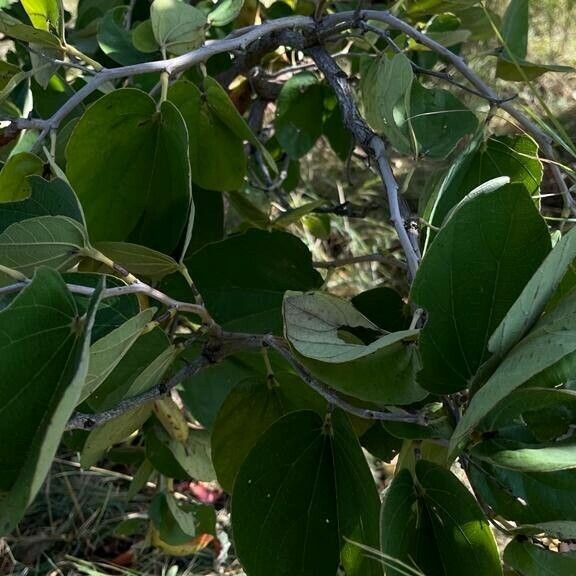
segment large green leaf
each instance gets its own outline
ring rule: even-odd
[[[208,16],[208,23],[214,26],[225,26],[234,20],[240,13],[244,4],[244,0],[220,0]]]
[[[63,216],[40,216],[11,224],[0,235],[0,261],[3,265],[15,270],[28,277],[32,276],[37,267],[44,265],[59,270],[67,270],[76,264],[89,248],[86,232],[81,224],[71,218]],[[5,282],[9,281],[8,277],[3,277]]]
[[[148,308],[132,318],[94,343],[90,349],[89,368],[81,400],[85,400],[105,381],[143,332],[147,325],[152,320],[157,308]]]
[[[311,255],[305,245],[297,238],[287,233],[275,231],[250,230],[243,234],[229,237],[221,242],[209,244],[184,261],[215,320],[231,329],[260,332],[280,332],[282,323],[281,314],[282,298],[286,290],[308,290],[322,286],[322,278],[312,265]],[[219,274],[214,274],[214,262],[218,262]]]
[[[466,388],[480,366],[488,357],[488,340],[550,249],[550,237],[546,226],[524,186],[509,185],[493,192],[480,195],[466,202],[454,213],[433,242],[423,260],[412,288],[412,300],[427,310],[428,318],[421,335],[420,347],[424,367],[418,378],[424,388],[439,393],[450,393]]]
[[[395,477],[386,495],[382,509],[381,528],[382,552],[388,557],[386,575],[393,576],[408,574],[408,567],[422,571],[427,576],[449,576],[463,574],[472,574],[480,576],[496,576],[502,573],[498,550],[488,521],[475,499],[451,472],[431,462],[421,460],[416,463],[414,478],[407,468],[400,471]]]
[[[451,442],[451,448],[453,452],[462,447],[471,433],[485,417],[493,411],[495,407],[517,388],[546,369],[552,367],[576,351],[576,294],[572,294],[561,301],[555,309],[543,317],[534,327],[531,332],[512,349],[486,383],[474,396],[454,432]]]
[[[168,99],[178,107],[187,125],[189,136],[189,153],[192,170],[192,180],[204,189],[223,191],[236,190],[242,186],[246,172],[246,158],[243,145],[243,138],[238,136],[212,109],[204,99],[199,89],[192,83],[185,81],[179,81],[171,86],[168,92]],[[226,162],[222,163],[222,158],[226,158]]]
[[[11,202],[25,200],[30,194],[30,185],[27,179],[28,176],[41,174],[43,169],[43,161],[37,156],[28,152],[21,152],[10,157],[0,172],[0,202]]]
[[[250,453],[241,468],[235,483],[232,504],[232,519],[237,553],[245,569],[250,576],[296,574],[314,576],[334,576],[341,559],[349,576],[381,575],[382,569],[379,563],[366,558],[363,552],[348,541],[376,547],[378,539],[378,497],[372,477],[357,440],[345,416],[336,411],[328,424],[317,414],[308,410],[289,413],[269,428]]]
[[[441,226],[449,212],[470,192],[482,184],[497,177],[508,176],[511,184],[520,183],[524,184],[531,195],[535,195],[538,191],[543,172],[542,165],[538,158],[538,146],[529,136],[503,136],[497,138],[491,137],[486,142],[477,138],[467,153],[454,163],[432,196],[426,207],[424,217],[435,226]],[[431,234],[430,239],[436,235]]]
[[[192,50],[203,43],[206,24],[206,18],[203,12],[197,8],[186,3],[181,0],[154,0],[150,9],[150,15],[154,36],[160,47],[168,53],[179,55]]]
[[[503,557],[505,564],[514,570],[516,574],[523,576],[541,576],[545,575],[556,576],[572,576],[576,571],[576,552],[572,551],[563,553],[548,550],[524,540],[516,540],[509,543],[504,551]]]
[[[2,450],[0,454],[0,493],[4,493],[0,501],[0,534],[5,535],[13,529],[40,488],[51,465],[67,422],[75,408],[83,388],[88,366],[88,353],[92,327],[102,285],[95,292],[86,316],[80,317],[74,300],[57,273],[47,268],[40,268],[32,281],[7,308],[0,313],[0,435],[2,439]]]
[[[576,257],[576,230],[571,230],[557,243],[525,286],[520,295],[509,310],[489,340],[489,350],[495,354],[502,356],[528,331],[544,310],[546,305],[562,281]]]
[[[68,176],[79,197],[85,212],[87,224],[93,241],[120,241],[126,239],[169,254],[175,249],[193,214],[191,195],[190,168],[187,151],[187,130],[179,111],[169,102],[164,102],[157,113],[155,101],[146,94],[136,89],[119,89],[101,98],[91,105],[74,128],[66,150]]]

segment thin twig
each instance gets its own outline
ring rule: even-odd
[[[394,226],[406,258],[410,279],[414,278],[419,265],[420,257],[418,242],[408,230],[408,214],[403,214],[399,197],[399,187],[394,175],[387,157],[386,147],[382,138],[372,131],[361,115],[356,105],[354,97],[346,75],[324,48],[316,46],[308,49],[307,51],[334,90],[340,106],[344,123],[358,144],[375,163],[377,171],[382,181],[387,196],[391,219]]]
[[[285,343],[279,339],[274,337],[269,336],[264,338],[264,343],[278,352],[292,367],[306,384],[322,396],[328,403],[338,407],[349,413],[365,419],[375,420],[417,423],[422,425],[426,425],[426,420],[425,415],[420,413],[414,414],[402,411],[397,413],[362,408],[351,404],[343,399],[327,386],[318,380],[301,364],[296,360]]]

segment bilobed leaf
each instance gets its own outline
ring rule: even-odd
[[[289,292],[284,297],[283,306],[285,333],[292,346],[301,354],[307,357],[331,363],[341,363],[351,361],[373,353],[381,348],[405,341],[412,341],[418,336],[419,330],[407,330],[387,334],[361,314],[347,301],[332,295],[319,292],[311,293]],[[363,328],[375,332],[380,337],[369,344],[346,342],[338,333],[349,328]]]
[[[11,224],[0,235],[0,257],[2,264],[30,277],[39,266],[47,266],[59,270],[67,270],[76,264],[89,246],[85,230],[81,224],[71,218],[63,216],[40,216]]]
[[[179,265],[174,259],[167,255],[143,246],[129,243],[119,242],[99,242],[94,245],[94,247],[120,266],[133,274],[153,279],[160,279],[167,275],[175,272],[179,270]]]
[[[449,470],[422,459],[416,463],[414,478],[407,468],[400,471],[395,477],[386,495],[382,509],[381,522],[381,550],[390,559],[386,571],[387,576],[398,576],[410,573],[407,567],[421,571],[428,576],[440,576],[456,574],[500,575],[502,570],[497,547],[488,520],[472,495]]]
[[[22,0],[22,4],[32,23],[35,28],[47,31],[51,29],[58,30],[60,15],[59,7],[57,0]]]
[[[518,574],[522,576],[541,576],[545,574],[549,574],[555,576],[572,576],[576,570],[576,552],[573,551],[561,553],[543,549],[541,546],[537,546],[525,540],[514,540],[509,543],[505,549],[503,558],[506,565],[513,569]]]
[[[87,314],[81,319],[72,297],[58,273],[47,268],[40,268],[32,281],[7,308],[0,312],[0,434],[3,448],[0,454],[0,491],[6,494],[0,501],[0,534],[5,535],[15,527],[40,488],[51,465],[67,422],[77,405],[87,372],[91,331],[102,288],[102,283],[95,292]]]
[[[60,42],[58,37],[47,31],[31,27],[25,24],[2,10],[0,10],[0,32],[10,38],[29,43],[34,43],[49,46],[60,47]]]
[[[43,168],[43,161],[37,156],[28,152],[21,152],[10,157],[0,172],[0,202],[12,202],[25,200],[30,194],[30,186],[27,177],[33,175],[41,175]],[[0,211],[4,208],[0,205]]]
[[[522,59],[526,57],[528,43],[529,21],[529,0],[510,0],[504,16],[501,29],[501,33],[506,50],[514,55],[514,57]]]
[[[398,332],[386,333],[362,315],[348,302],[337,297],[322,293],[300,293],[286,292],[283,305],[285,334],[301,362],[320,380],[334,388],[357,398],[387,404],[408,404],[423,399],[427,394],[416,382],[415,376],[419,366],[417,353],[414,343],[419,334],[419,330],[403,330]],[[365,334],[374,338],[366,344],[355,334]]]
[[[132,318],[122,325],[94,343],[91,347],[88,373],[86,379],[85,387],[82,393],[82,401],[89,397],[106,379],[141,335],[144,329],[154,316],[157,308],[148,308]]]
[[[376,131],[385,135],[394,147],[403,152],[410,152],[412,148],[409,133],[408,118],[410,114],[410,94],[414,76],[411,62],[405,54],[401,53],[395,55],[391,58],[384,54],[374,61],[365,71],[362,77],[361,86],[362,100],[367,121]]]
[[[127,240],[170,254],[178,244],[193,214],[191,195],[190,168],[187,151],[187,130],[179,111],[169,102],[163,102],[158,114],[153,98],[136,89],[119,89],[101,98],[91,105],[74,128],[66,150],[68,176],[77,193],[85,212],[88,229],[93,241],[120,241]]]
[[[552,311],[543,317],[534,327],[507,355],[497,369],[472,399],[462,418],[458,423],[451,441],[451,452],[455,451],[462,447],[469,435],[494,408],[517,388],[535,376],[558,363],[576,351],[576,293],[568,296]]]
[[[207,19],[209,24],[215,26],[225,26],[234,20],[240,13],[244,4],[244,0],[220,0],[212,11],[208,15]]]
[[[412,300],[428,311],[428,320],[421,333],[420,348],[424,367],[418,380],[426,389],[439,393],[451,393],[465,388],[480,366],[488,357],[488,339],[513,304],[550,249],[550,237],[545,223],[525,188],[520,185],[509,185],[490,193],[482,194],[463,204],[451,217],[436,237],[426,253],[412,287]]]
[[[530,279],[491,337],[489,343],[489,350],[495,354],[503,355],[526,333],[542,313],[547,303],[558,287],[576,257],[576,231],[572,230],[562,237]]]
[[[334,413],[331,422],[325,425],[318,414],[308,411],[297,411],[285,416],[270,427],[250,453],[242,466],[235,482],[232,504],[232,518],[237,553],[247,573],[253,576],[276,574],[308,574],[318,576],[334,576],[341,560],[349,576],[374,576],[383,574],[380,564],[365,557],[364,552],[347,541],[378,547],[378,495],[368,467],[356,438],[345,416],[338,412]]]
[[[242,186],[246,172],[246,160],[243,144],[243,137],[240,137],[220,119],[206,103],[200,90],[192,82],[180,81],[171,86],[168,92],[168,99],[175,104],[181,113],[188,129],[189,139],[189,154],[193,181],[204,189],[222,191],[236,190]],[[221,158],[227,158],[226,163],[222,163]]]
[[[181,55],[201,45],[204,39],[206,24],[206,17],[202,11],[180,0],[154,0],[150,10],[150,17],[155,38],[161,48],[172,54]]]
[[[149,509],[149,516],[159,533],[161,539],[171,545],[180,545],[190,541],[192,537],[196,535],[196,520],[194,512],[195,505],[184,502],[179,503],[173,494],[161,492],[154,497]]]
[[[229,329],[259,332],[280,332],[282,324],[281,311],[282,299],[286,290],[305,290],[319,288],[323,282],[321,277],[313,267],[310,253],[307,248],[298,238],[284,232],[274,231],[250,230],[243,234],[229,237],[221,242],[209,244],[184,261],[214,318]],[[220,262],[219,274],[214,276],[214,262]]]
[[[80,461],[83,468],[87,469],[96,464],[112,446],[126,439],[134,432],[140,428],[149,417],[152,411],[151,402],[134,408],[96,428],[91,431],[82,449]]]

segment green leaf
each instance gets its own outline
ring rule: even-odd
[[[88,242],[84,228],[76,221],[64,216],[40,216],[11,224],[0,235],[0,252],[3,264],[30,278],[39,266],[47,266],[59,270],[66,270],[74,266],[80,259],[88,247]]]
[[[184,261],[191,272],[197,287],[215,320],[229,329],[266,333],[271,331],[280,332],[282,324],[281,309],[283,295],[286,290],[307,290],[321,287],[323,280],[313,267],[310,252],[298,238],[284,232],[272,231],[250,230],[243,234],[230,237],[221,242],[209,244]],[[214,262],[219,262],[219,274],[214,276]]]
[[[173,494],[161,492],[155,496],[150,505],[149,512],[149,516],[159,533],[162,540],[168,544],[176,546],[187,542],[196,535],[196,518],[194,512],[198,504],[194,504],[185,502],[178,502]]]
[[[536,524],[519,526],[514,529],[514,533],[519,534],[525,534],[535,536],[543,534],[562,540],[570,540],[576,538],[576,522],[564,521],[558,521],[556,522],[544,522]]]
[[[92,335],[92,344],[123,324],[140,312],[140,308],[137,295],[131,294],[112,297],[108,297],[102,301],[96,314]],[[102,274],[94,274],[78,272],[70,272],[62,275],[66,283],[96,288],[102,278]],[[84,314],[89,305],[90,297],[74,294],[76,303],[80,312]],[[126,286],[124,282],[113,276],[105,275],[107,288]]]
[[[331,363],[340,363],[349,362],[373,353],[380,349],[401,342],[414,341],[420,330],[408,330],[386,334],[361,314],[346,300],[322,292],[306,293],[289,292],[285,295],[283,303],[285,333],[292,346],[303,356]],[[351,328],[362,328],[375,334],[378,338],[368,344],[347,342],[340,332]]]
[[[208,15],[207,19],[209,24],[218,27],[225,26],[235,20],[240,13],[244,4],[244,0],[220,0],[212,11]]]
[[[316,200],[302,205],[292,210],[283,213],[273,221],[273,225],[284,229],[292,224],[299,222],[303,218],[314,211],[317,208],[326,204],[325,200]]]
[[[128,243],[116,242],[100,242],[93,245],[96,249],[104,254],[114,262],[133,274],[153,279],[161,279],[166,276],[179,270],[179,264],[171,257],[146,247]]]
[[[447,156],[464,136],[472,133],[476,130],[478,123],[476,116],[457,98],[448,91],[440,89],[427,89],[415,82],[411,89],[410,112],[410,120],[416,143],[416,153],[435,158],[442,158]]]
[[[105,381],[143,332],[155,314],[157,308],[147,308],[93,344],[90,349],[89,368],[81,400],[85,400]]]
[[[394,147],[403,152],[410,152],[412,148],[409,135],[410,95],[414,76],[411,62],[405,54],[401,53],[395,55],[391,58],[384,54],[370,64],[363,74],[360,86],[366,119],[371,126],[378,132],[385,135]]]
[[[47,31],[51,29],[58,31],[60,18],[60,12],[57,0],[22,0],[22,4],[32,23],[35,28]]]
[[[274,574],[313,574],[317,576],[334,576],[341,560],[349,576],[379,575],[383,572],[379,563],[366,558],[363,552],[348,540],[377,548],[378,532],[378,497],[372,477],[357,440],[345,416],[338,412],[334,413],[330,424],[324,425],[321,417],[310,410],[289,413],[269,428],[250,453],[241,468],[235,483],[232,504],[232,521],[237,553],[244,568],[251,576],[270,575],[272,569]]]
[[[34,28],[23,23],[2,10],[0,10],[0,33],[6,35],[7,37],[29,43],[33,43],[41,45],[59,47],[60,43],[58,37],[44,30]]]
[[[172,345],[168,347],[145,367],[143,371],[135,378],[125,394],[125,398],[130,398],[143,393],[155,386],[160,382],[169,368],[180,354],[182,350]]]
[[[576,521],[576,471],[570,470],[548,473],[514,471],[509,469],[492,466],[486,462],[471,459],[468,475],[474,490],[486,505],[497,512],[500,516],[518,523],[530,524],[553,521]]]
[[[151,404],[149,403],[134,408],[96,428],[91,431],[84,445],[81,453],[80,462],[83,468],[87,469],[96,464],[106,453],[112,446],[125,440],[134,432],[139,429],[148,419],[152,410]]]
[[[483,442],[473,448],[471,453],[479,460],[484,460],[493,465],[514,470],[541,472],[554,472],[562,470],[576,468],[576,447],[573,440],[569,440],[543,444],[532,445],[505,439],[496,439]]]
[[[95,292],[87,314],[81,318],[72,297],[59,275],[50,269],[41,268],[37,272],[31,284],[22,291],[9,307],[0,312],[0,435],[4,444],[0,455],[0,491],[5,493],[0,502],[0,534],[5,535],[15,527],[40,488],[51,465],[67,422],[76,407],[88,368],[88,352],[92,327],[103,284]]]
[[[558,576],[570,576],[576,572],[576,552],[570,552],[560,553],[549,550],[546,550],[527,541],[513,540],[505,548],[503,557],[505,564],[515,570],[518,575],[525,576],[540,576],[547,574]]]
[[[408,574],[417,569],[429,576],[443,576],[449,574],[471,574],[496,576],[502,573],[498,550],[489,523],[475,499],[451,472],[431,462],[421,460],[416,463],[414,479],[408,469],[401,470],[395,477],[387,492],[382,509],[381,522],[381,549],[388,558],[386,574],[392,576]]]
[[[194,84],[186,81],[179,81],[171,86],[168,92],[168,97],[179,109],[185,121],[189,136],[189,152],[193,182],[208,190],[226,191],[235,190],[242,186],[246,172],[246,160],[242,137],[238,137],[213,111],[204,100],[202,93]],[[226,163],[222,163],[221,158],[226,158]]]
[[[126,239],[166,253],[174,251],[194,214],[191,197],[190,168],[187,152],[187,131],[183,119],[172,103],[164,102],[157,113],[155,101],[146,94],[136,89],[119,89],[101,98],[91,105],[74,128],[66,150],[68,176],[83,206],[92,241],[121,241]]]
[[[152,53],[157,52],[160,48],[154,36],[151,20],[145,20],[137,25],[132,32],[132,43],[137,50],[144,53]]]
[[[451,441],[451,452],[455,451],[463,445],[470,434],[487,415],[502,401],[515,390],[533,377],[561,361],[576,350],[576,333],[574,329],[576,317],[576,293],[563,299],[557,307],[538,322],[527,336],[510,351],[496,370],[479,391],[475,394],[462,418],[458,423]]]
[[[426,208],[424,217],[432,224],[438,227],[442,225],[450,211],[471,191],[486,182],[502,176],[509,176],[511,184],[523,183],[532,196],[538,193],[543,172],[541,163],[538,158],[538,146],[529,136],[520,136],[514,137],[504,136],[496,138],[492,137],[485,142],[478,139],[461,159],[456,162],[443,179]],[[431,234],[428,244],[435,234]]]
[[[417,350],[413,342],[418,336],[419,330],[407,330],[390,333],[385,333],[363,316],[348,302],[337,297],[321,293],[310,293],[306,294],[287,292],[284,299],[284,317],[285,333],[300,362],[306,366],[315,377],[337,390],[360,399],[385,404],[409,404],[423,399],[427,394],[416,382],[416,375],[419,365]],[[365,344],[361,337],[368,338],[369,342]]]
[[[544,64],[534,63],[521,59],[511,60],[507,58],[505,52],[498,55],[496,71],[496,77],[504,80],[521,82],[533,80],[548,72],[568,73],[572,72],[576,69],[571,66],[552,64]]]
[[[124,398],[139,376],[146,372],[151,363],[155,364],[157,359],[170,345],[169,340],[163,330],[159,328],[154,329],[141,335],[132,345],[111,373],[90,397],[87,401],[91,409],[99,412],[113,407]]]
[[[296,159],[300,158],[310,151],[322,133],[323,128],[324,96],[323,89],[314,74],[305,72],[293,76],[283,84],[280,94],[277,100],[276,116],[274,125],[276,139],[291,158]]]
[[[215,116],[219,118],[236,136],[244,141],[248,141],[259,150],[267,164],[276,174],[278,170],[275,162],[268,150],[257,137],[239,112],[227,93],[217,81],[209,76],[204,79],[204,88],[206,100],[208,106]]]
[[[126,6],[118,6],[106,12],[106,13],[99,23],[97,36],[100,49],[109,57],[116,62],[122,65],[132,65],[147,61],[147,56],[134,47],[132,36],[132,32],[126,29],[124,23],[128,7]]]
[[[180,0],[154,0],[150,9],[150,17],[155,38],[161,48],[172,54],[179,55],[189,52],[203,43],[206,25],[206,17],[202,11]]]
[[[275,372],[274,381],[255,376],[244,381],[229,394],[223,404],[214,423],[211,439],[212,459],[219,483],[225,491],[231,493],[235,478],[241,465],[257,441],[270,426],[290,410],[297,409],[312,408],[315,402],[319,405],[320,410],[325,410],[325,405],[298,377],[288,373]]]
[[[410,322],[410,312],[401,295],[392,288],[384,287],[380,287],[362,292],[352,298],[351,303],[358,311],[379,327],[384,330],[392,332],[405,330],[409,328]]]
[[[203,189],[199,186],[193,186],[193,199],[195,207],[195,219],[191,239],[186,256],[190,255],[211,242],[217,242],[223,239],[224,235],[224,202],[223,195],[219,192]]]
[[[454,213],[435,239],[426,253],[412,287],[412,300],[427,310],[428,320],[421,334],[420,347],[424,367],[418,380],[426,389],[438,393],[452,393],[467,387],[480,366],[489,356],[487,345],[491,334],[504,317],[550,249],[550,237],[546,225],[525,188],[520,185],[509,185],[493,192],[480,195],[465,203]]]
[[[238,215],[249,227],[260,228],[267,230],[270,228],[271,224],[268,215],[253,202],[249,198],[245,191],[233,191],[226,194],[226,195],[231,206]]]
[[[35,155],[28,152],[21,152],[10,157],[0,172],[0,202],[12,202],[24,200],[30,196],[31,189],[27,177],[33,175],[41,175],[43,170],[43,163],[41,159]]]
[[[505,49],[515,57],[522,59],[526,57],[528,43],[529,21],[529,0],[510,0],[503,19],[501,31]]]

